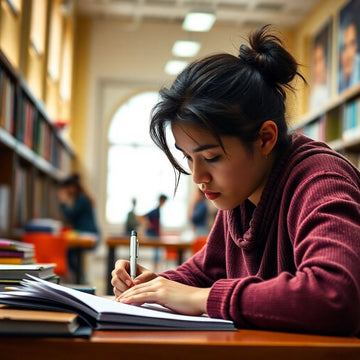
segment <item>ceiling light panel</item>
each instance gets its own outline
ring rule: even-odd
[[[172,49],[172,52],[174,56],[183,57],[192,57],[197,55],[200,49],[201,45],[199,42],[193,41],[184,41],[180,40],[175,42]]]
[[[210,12],[191,12],[187,14],[185,18],[182,26],[184,30],[191,31],[202,32],[209,31],[213,25],[216,19],[216,15]]]

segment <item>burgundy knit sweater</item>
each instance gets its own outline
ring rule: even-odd
[[[164,272],[162,276],[183,283],[199,287],[212,287],[207,302],[208,316],[234,320],[236,327],[330,334],[350,335],[360,333],[360,172],[346,160],[323,144],[309,139],[301,135],[292,135],[291,147],[277,159],[257,208],[247,201],[233,210],[219,211],[216,220],[205,247],[177,269]]]

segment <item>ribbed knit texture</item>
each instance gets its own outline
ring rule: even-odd
[[[205,248],[176,270],[163,273],[165,277],[194,286],[211,288],[207,304],[208,316],[233,320],[238,327],[344,335],[360,333],[360,173],[348,161],[325,145],[300,135],[292,135],[292,143],[288,151],[280,156],[272,171],[259,203],[256,209],[248,200],[233,210],[219,212]]]

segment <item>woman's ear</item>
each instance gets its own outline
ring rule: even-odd
[[[260,150],[262,155],[265,156],[269,155],[274,148],[277,142],[278,136],[278,130],[277,126],[274,121],[270,120],[268,120],[263,123],[259,131],[259,138]]]

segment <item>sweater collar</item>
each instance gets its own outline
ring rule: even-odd
[[[237,245],[245,250],[250,250],[265,243],[271,226],[276,220],[284,187],[288,178],[290,172],[294,165],[294,161],[303,141],[297,142],[299,135],[290,135],[290,145],[286,151],[279,156],[272,169],[267,183],[264,189],[257,207],[247,200],[234,209],[228,211],[227,213],[230,236]],[[305,137],[299,136],[304,140]]]

